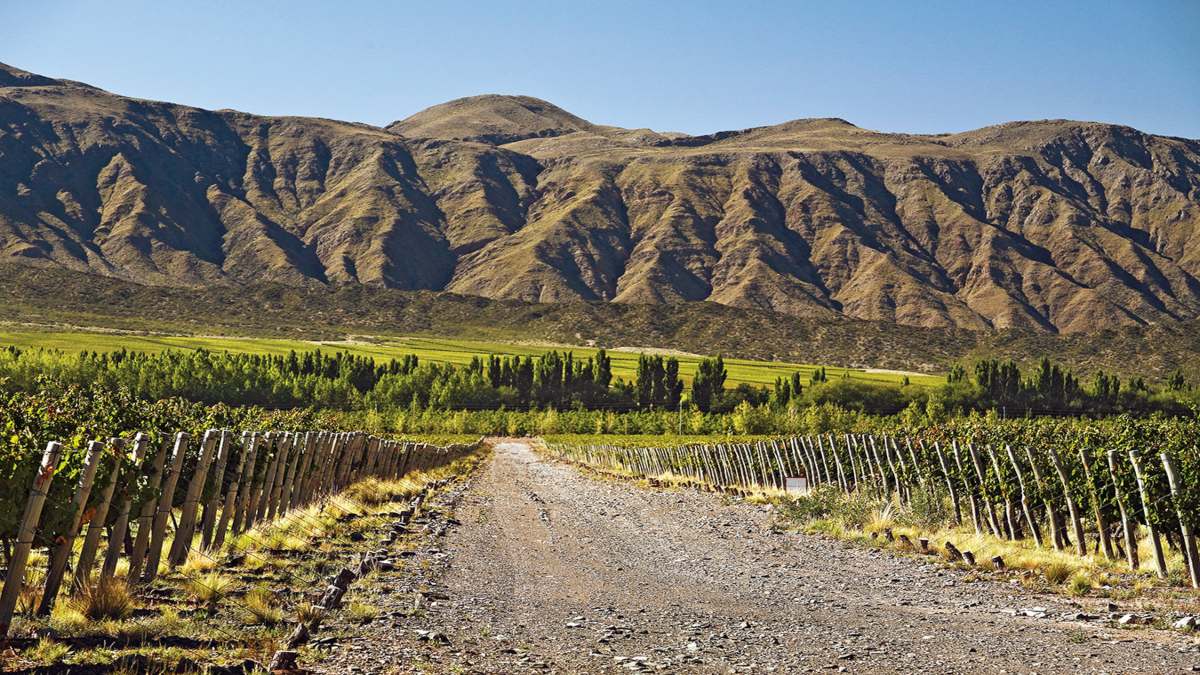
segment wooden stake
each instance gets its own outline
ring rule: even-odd
[[[1097,526],[1098,534],[1106,559],[1111,560],[1115,559],[1111,538],[1109,531],[1107,519],[1103,512],[1098,485],[1096,480],[1093,476],[1085,450],[1081,446],[1078,451],[1085,478],[1088,485],[1094,515]]]
[[[150,545],[150,538],[153,527],[152,523],[155,515],[167,457],[171,450],[171,437],[163,437],[153,463],[152,473],[148,486],[150,496],[146,499],[139,512],[137,532],[132,553],[130,557],[127,579],[131,582],[136,582],[140,577],[140,572]]]
[[[1029,501],[1025,482],[1022,470],[1015,457],[1010,445],[1005,444],[1004,449],[1009,459],[1017,478],[1020,494],[1020,501],[1027,525],[1038,547],[1043,547],[1044,545],[1041,533],[1033,516]]]
[[[82,524],[94,479],[104,446],[101,442],[93,441],[89,443],[78,485],[72,503],[72,518],[68,525],[67,530],[61,534],[51,554],[46,575],[43,594],[36,613],[40,616],[48,616],[57,598],[77,533]]]
[[[1109,449],[1107,453],[1107,463],[1110,477],[1112,481],[1122,525],[1125,544],[1127,561],[1132,571],[1137,571],[1140,564],[1134,525],[1129,516],[1126,505],[1127,498],[1122,489],[1118,478],[1117,459],[1117,451]]]
[[[955,524],[961,526],[963,521],[960,501],[954,481],[939,443],[936,440],[933,447],[943,474],[945,478],[947,487],[951,498],[955,516]]]
[[[217,514],[225,488],[225,477],[229,455],[232,449],[231,433],[227,430],[220,430],[219,439],[214,463],[208,482],[211,486],[211,491],[203,505],[203,515],[201,519],[200,534],[200,550],[207,550],[211,549],[213,530],[215,526]]]
[[[77,590],[85,588],[90,581],[91,571],[98,550],[100,538],[104,530],[113,495],[119,478],[123,457],[125,442],[117,437],[109,440],[108,445],[113,451],[113,468],[104,486],[94,514],[89,524],[87,532],[76,563],[74,578],[74,586]]]
[[[1135,451],[1130,450],[1128,454],[1135,473],[1135,478],[1141,500],[1145,522],[1147,526],[1155,557],[1156,571],[1159,578],[1167,579],[1168,571],[1165,555],[1159,533],[1152,516],[1152,503],[1140,462]]]
[[[1047,453],[1059,477],[1067,505],[1075,536],[1078,554],[1082,556],[1087,556],[1087,548],[1082,521],[1070,492],[1069,478],[1055,449],[1049,448]]]
[[[976,490],[971,488],[970,484],[967,480],[967,473],[964,469],[959,449],[956,440],[951,440],[951,447],[959,473],[968,489],[968,493],[970,500],[972,518],[976,536],[983,535],[983,529],[981,525],[980,505]]]
[[[0,595],[0,638],[6,637],[10,627],[17,600],[24,584],[25,569],[35,536],[44,503],[61,455],[62,447],[59,442],[49,442],[43,454],[40,465],[31,487],[10,559],[2,591]]]
[[[1036,488],[1042,499],[1047,515],[1053,547],[1057,550],[1065,549],[1064,541],[1065,533],[1058,513],[1048,495],[1048,491],[1044,483],[1040,468],[1028,446],[1024,446],[1024,450],[1032,471]]]
[[[176,435],[172,458],[163,485],[162,492],[159,497],[152,527],[150,545],[146,558],[146,566],[142,573],[142,582],[148,584],[156,578],[164,544],[168,518],[173,508],[174,495],[180,472],[188,447],[189,433],[180,432]]]
[[[139,433],[135,436],[133,455],[130,465],[130,475],[125,479],[121,480],[120,491],[117,498],[117,516],[110,535],[104,560],[102,564],[100,580],[113,578],[129,527],[129,523],[135,477],[140,474],[141,466],[149,445],[149,439],[145,433]]]
[[[171,549],[168,556],[168,565],[173,568],[184,563],[191,548],[195,531],[197,510],[219,435],[219,430],[210,429],[205,432],[200,445],[200,453],[187,487],[181,509],[180,517],[175,531]]]
[[[986,510],[987,518],[989,524],[993,535],[999,538],[1003,537],[996,513],[986,488],[986,473],[978,453],[973,443],[967,443],[967,450],[978,478],[981,497]]]
[[[1165,469],[1174,503],[1175,510],[1180,523],[1184,552],[1190,575],[1192,588],[1200,588],[1200,553],[1198,553],[1194,534],[1186,512],[1181,503],[1183,495],[1184,485],[1172,457],[1166,452],[1161,452],[1160,456]]]

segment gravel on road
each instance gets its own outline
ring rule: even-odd
[[[444,513],[430,513],[429,531],[447,531],[444,537],[427,536],[399,569],[381,577],[363,591],[381,612],[373,621],[333,623],[338,639],[329,658],[312,667],[328,673],[473,672],[502,673],[689,672],[791,672],[1072,673],[1187,672],[1200,669],[1200,641],[1173,631],[1123,629],[1061,618],[1081,609],[1067,598],[1038,594],[1001,581],[970,581],[964,573],[931,560],[903,556],[775,528],[771,509],[691,491],[642,489],[626,483],[594,479],[536,453],[527,441],[495,443],[493,457],[471,478],[442,495]]]

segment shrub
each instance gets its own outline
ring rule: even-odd
[[[832,516],[843,496],[837,487],[825,484],[816,486],[808,492],[783,505],[782,510],[785,516],[800,523],[805,523]]]
[[[941,528],[949,522],[950,512],[946,497],[941,490],[932,490],[918,489],[913,491],[908,506],[898,515],[897,520],[902,524],[924,530],[936,530]]]

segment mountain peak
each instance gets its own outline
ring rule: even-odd
[[[388,126],[389,130],[410,137],[476,141],[499,145],[531,138],[557,136],[578,131],[591,130],[594,125],[542,99],[520,95],[485,94],[457,99],[433,106]]]

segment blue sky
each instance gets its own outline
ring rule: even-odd
[[[775,123],[801,117],[842,117],[861,126],[885,131],[950,132],[1016,119],[1069,118],[1124,123],[1150,132],[1200,138],[1200,0],[1130,3],[1088,2],[882,2],[619,2],[229,2],[0,0],[0,61],[46,75],[84,81],[126,95],[265,114],[309,115],[384,124],[441,101],[481,93],[518,93],[542,97],[596,123],[700,133]]]

